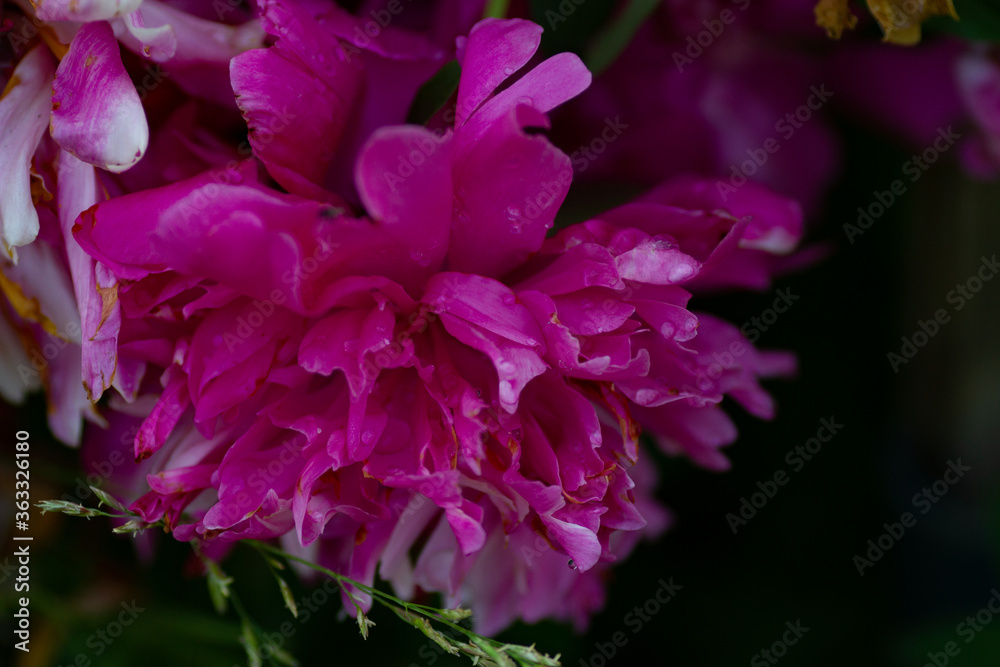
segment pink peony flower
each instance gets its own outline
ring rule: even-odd
[[[736,187],[751,179],[801,203],[807,212],[818,213],[840,163],[840,147],[830,121],[830,108],[841,99],[840,88],[829,86],[822,49],[828,42],[822,30],[814,27],[811,5],[781,1],[757,2],[665,2],[642,27],[617,60],[595,79],[593,89],[561,111],[557,136],[560,144],[570,151],[581,180],[598,183],[617,180],[651,187],[665,179],[693,172]],[[606,145],[597,142],[593,127],[599,127],[609,118],[622,128]],[[775,35],[789,31],[796,37],[779,39]]]
[[[972,174],[985,179],[997,177],[1000,172],[1000,67],[995,56],[982,52],[972,52],[963,56],[956,64],[957,80],[965,105],[978,130],[975,135],[962,144],[964,164]]]
[[[687,309],[693,290],[764,286],[801,236],[801,213],[795,204],[752,184],[723,204],[709,181],[679,180],[638,201],[552,235],[554,217],[571,183],[571,160],[537,131],[549,127],[546,113],[586,89],[591,77],[576,55],[560,54],[527,68],[540,43],[541,27],[522,20],[483,20],[457,45],[461,71],[454,126],[446,131],[403,125],[380,126],[359,149],[353,173],[359,207],[337,185],[336,154],[364,70],[341,42],[320,43],[319,36],[345,18],[338,14],[310,15],[290,2],[263,2],[265,26],[277,43],[232,60],[233,86],[251,130],[280,112],[285,99],[270,92],[300,79],[306,117],[272,142],[251,134],[254,154],[289,194],[270,187],[251,162],[100,202],[80,215],[73,233],[82,247],[118,281],[118,367],[143,368],[159,396],[138,430],[133,454],[147,468],[149,491],[132,505],[148,521],[165,519],[176,537],[218,544],[246,538],[282,538],[289,547],[368,584],[378,571],[404,596],[421,587],[473,605],[485,632],[497,631],[516,618],[569,617],[581,624],[602,602],[601,571],[667,522],[652,498],[653,469],[640,451],[639,424],[656,429],[663,447],[715,468],[727,465],[718,449],[736,436],[719,404],[727,394],[759,417],[771,417],[774,408],[757,379],[793,370],[791,356],[756,352],[732,325]]]
[[[11,258],[0,267],[10,306],[0,307],[0,364],[32,370],[22,384],[0,383],[0,393],[14,401],[41,384],[50,392],[52,430],[67,443],[81,440],[81,415],[110,429],[89,431],[83,456],[104,462],[123,445],[136,461],[113,471],[114,486],[147,521],[163,520],[177,539],[198,541],[215,556],[240,539],[280,539],[286,548],[369,584],[378,574],[406,597],[420,588],[473,607],[481,632],[495,633],[516,619],[566,618],[581,627],[603,602],[603,573],[640,541],[666,529],[670,515],[654,501],[655,471],[639,440],[645,428],[661,449],[717,470],[729,466],[720,448],[736,439],[735,428],[720,405],[726,395],[760,418],[771,418],[775,408],[758,380],[795,370],[790,354],[757,352],[734,326],[689,307],[700,292],[766,288],[774,274],[793,266],[803,223],[799,205],[750,182],[723,198],[712,180],[676,177],[637,201],[557,231],[555,218],[573,179],[571,159],[547,140],[548,113],[588,88],[591,74],[571,53],[538,60],[541,27],[523,20],[485,20],[456,42],[462,78],[444,129],[403,124],[418,88],[452,56],[439,45],[469,17],[421,34],[392,25],[359,40],[363,21],[330,3],[260,0],[259,22],[237,12],[223,24],[189,2],[46,2],[35,6],[69,48],[59,61],[43,43],[25,51],[0,102],[6,196],[0,199],[0,228]],[[118,44],[158,64],[170,82],[146,113]],[[116,390],[99,414],[93,404],[112,386]],[[247,142],[233,147],[234,128],[249,130]],[[59,353],[36,364],[39,352],[59,343]]]

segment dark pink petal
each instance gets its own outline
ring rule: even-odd
[[[279,498],[291,498],[291,492],[306,461],[301,456],[301,436],[288,437],[288,433],[265,422],[257,422],[229,448],[218,468],[217,477],[219,500],[206,514],[203,520],[205,528],[211,530],[227,529],[250,517],[262,507],[269,491],[275,492]],[[289,520],[291,518],[291,502],[288,501]]]
[[[630,479],[626,470],[620,466],[615,465],[611,472],[605,501],[609,510],[601,516],[601,528],[630,531],[640,530],[647,525],[647,521],[636,506],[632,490],[635,486],[634,482]]]
[[[311,258],[313,273],[317,271],[317,256],[329,261],[331,254],[329,243],[323,251],[323,239],[317,239],[316,229],[328,215],[328,206],[280,194],[249,183],[244,173],[209,173],[160,188],[115,198],[83,213],[74,232],[84,249],[123,278],[133,280],[171,269],[189,275],[210,278],[258,299],[272,301],[287,299],[290,306],[302,307],[301,282],[295,280],[295,271],[303,269],[305,258]],[[251,264],[242,259],[244,253],[254,256],[257,260]],[[230,252],[237,245],[243,250],[239,254]]]
[[[156,452],[162,447],[190,404],[187,376],[178,368],[172,365],[165,372],[161,379],[164,388],[154,408],[143,422],[135,438],[134,450],[136,462],[142,461]]]
[[[363,476],[360,465],[337,469],[334,461],[323,451],[311,452],[296,485],[293,500],[293,510],[300,543],[307,546],[321,536],[328,523],[339,515],[341,520],[346,516],[357,522],[364,522],[385,518],[387,511],[380,502],[383,492],[374,481]]]
[[[577,243],[568,244],[572,242],[565,233],[556,236],[551,243],[546,243],[548,253],[557,253],[553,261],[539,271],[516,283],[518,290],[532,290],[541,292],[553,297],[572,293],[589,288],[604,287],[616,290],[625,289],[625,284],[619,275],[615,263],[615,259],[606,247],[582,239]],[[568,246],[563,248],[564,241]],[[565,232],[571,232],[572,227]]]
[[[591,84],[591,74],[579,57],[571,53],[560,53],[542,62],[506,89],[491,99],[469,118],[462,130],[461,134],[469,139],[477,139],[485,133],[491,125],[510,113],[517,106],[528,106],[540,114],[546,113],[583,92]]]
[[[409,246],[408,256],[386,258],[386,261],[408,262],[423,272],[439,266],[448,251],[452,201],[451,141],[449,136],[440,136],[425,128],[409,126],[382,129],[375,133],[359,156],[356,168],[356,182],[363,204],[375,223],[385,230],[379,234]],[[411,203],[418,200],[422,203],[415,210]]]
[[[497,87],[525,65],[540,45],[542,29],[539,25],[520,19],[503,20],[487,19],[477,23],[467,38],[461,37],[458,41],[458,58],[462,69],[458,92],[458,100],[455,123],[456,127],[463,125],[468,117],[490,96]]]
[[[643,299],[634,299],[629,302],[640,317],[661,334],[664,338],[681,342],[689,340],[696,335],[698,324],[697,317],[685,308],[681,306],[663,302]]]
[[[513,291],[498,281],[478,275],[469,275],[457,273],[439,273],[429,281],[422,300],[436,308],[440,312],[446,312],[515,342],[528,346],[540,345],[541,332],[531,314],[523,305],[519,304]]]
[[[464,499],[460,507],[449,507],[446,511],[447,520],[454,533],[463,554],[469,555],[478,551],[482,548],[486,538],[486,533],[482,525],[483,511],[480,506]]]
[[[602,499],[607,489],[607,481],[605,465],[598,453],[602,443],[601,428],[595,409],[588,399],[550,372],[528,387],[525,400],[531,404],[530,414],[525,416],[535,423],[552,450],[557,467],[557,481],[567,498],[578,503]],[[526,450],[535,449],[540,443],[526,444]]]
[[[519,303],[511,290],[497,281],[479,276],[450,273],[442,273],[429,280],[423,300],[438,311],[448,332],[464,343],[486,354],[494,363],[499,378],[500,403],[511,412],[516,408],[518,396],[526,383],[547,369],[538,350],[544,351],[542,333],[529,310]]]
[[[774,254],[787,254],[793,251],[801,239],[803,232],[803,215],[801,207],[795,200],[780,195],[756,183],[747,182],[734,193],[721,196],[714,181],[690,178],[677,178],[651,192],[643,198],[648,201],[708,212],[723,211],[738,219],[748,219],[747,225],[740,239],[739,248],[759,250]]]
[[[737,437],[736,427],[723,410],[714,405],[700,407],[692,405],[685,401],[678,401],[653,408],[635,408],[635,415],[654,435],[657,442],[663,450],[672,455],[687,455],[697,464],[712,470],[729,470],[730,462],[718,449],[732,443]]]
[[[211,485],[211,479],[218,466],[214,464],[199,464],[190,466],[178,467],[147,476],[147,481],[150,487],[154,492],[164,495],[197,491],[207,488]]]
[[[248,51],[231,59],[230,70],[233,90],[250,131],[251,146],[273,177],[289,191],[313,198],[323,198],[325,178],[361,84],[360,60],[346,57],[339,43],[308,12],[292,3],[276,0],[262,2],[265,29],[278,39],[273,47]]]
[[[573,335],[598,335],[614,331],[623,325],[636,310],[635,305],[619,300],[614,292],[600,288],[589,288],[573,293],[553,298],[560,322],[566,326]]]
[[[581,572],[585,572],[596,565],[600,557],[602,550],[596,533],[592,530],[576,523],[558,518],[554,515],[544,515],[540,517],[542,522],[554,538],[572,559]]]
[[[514,267],[540,248],[568,191],[572,178],[570,159],[541,136],[526,134],[523,130],[527,120],[539,116],[533,109],[522,106],[511,110],[487,128],[476,141],[466,141],[464,133],[455,134],[463,143],[456,146],[457,155],[454,169],[455,197],[449,263],[451,269],[491,276],[500,276]]]
[[[519,298],[528,308],[542,328],[546,348],[545,359],[551,366],[566,376],[592,380],[607,380],[618,381],[643,375],[649,370],[649,353],[639,348],[633,356],[633,346],[627,331],[620,335],[596,336],[591,337],[575,336],[559,319],[555,303],[545,295],[534,291],[519,292]]]

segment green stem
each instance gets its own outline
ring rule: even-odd
[[[482,18],[505,18],[509,7],[509,0],[490,0],[486,4]]]
[[[302,564],[330,577],[342,586],[349,585],[371,595],[373,599],[390,608],[395,606],[442,624],[455,630],[470,638],[481,636],[451,621],[440,617],[437,608],[405,601],[366,585],[315,563],[288,553],[269,544],[255,540],[247,540],[250,544],[259,550]],[[489,638],[482,638],[499,647],[504,644]]]

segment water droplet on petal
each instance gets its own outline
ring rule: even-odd
[[[518,220],[520,216],[520,210],[517,208],[512,206],[507,208],[506,213],[507,211],[507,216],[509,220],[514,221]]]
[[[371,444],[374,438],[374,434],[370,431],[364,431],[361,436],[362,441],[367,445]]]
[[[573,559],[568,560],[568,565],[569,569],[574,570],[578,569],[578,567]]]
[[[514,69],[510,67],[506,67],[502,70],[505,76],[510,76],[514,73]]]
[[[673,338],[676,333],[676,328],[672,323],[668,322],[664,322],[661,326],[660,330],[662,335],[666,338],[669,339]]]
[[[518,103],[518,104],[527,105],[532,105],[533,101],[530,97],[523,96],[517,99]]]
[[[514,304],[517,300],[513,294],[505,294],[502,299],[504,304],[509,306]]]
[[[637,390],[635,398],[635,402],[640,405],[648,405],[654,402],[658,397],[658,392],[652,389],[644,388]]]
[[[430,259],[427,255],[422,252],[418,250],[413,250],[410,254],[411,259],[415,262],[421,266],[425,267],[430,264]]]

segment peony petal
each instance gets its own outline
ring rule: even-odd
[[[104,21],[82,25],[58,68],[53,86],[51,131],[53,139],[65,150],[81,160],[116,173],[124,171],[134,165],[144,155],[149,139],[149,131],[144,111],[137,92],[123,66],[118,45],[110,26]]]
[[[32,156],[48,124],[50,105],[50,89],[53,72],[53,60],[44,44],[33,49],[20,61],[0,99],[0,231],[6,252],[16,261],[15,247],[30,244],[39,233],[39,221],[32,200],[29,170]]]
[[[501,276],[539,250],[569,189],[572,177],[570,158],[557,149],[544,137],[526,134],[523,129],[529,120],[538,117],[538,113],[527,107],[518,107],[499,120],[475,141],[469,141],[463,134],[457,134],[456,161],[454,169],[455,197],[449,264],[455,270],[489,276]]]
[[[478,22],[467,38],[459,38],[458,54],[461,71],[458,93],[455,127],[463,125],[468,117],[491,95],[496,88],[526,64],[539,47],[542,33],[541,26],[524,20],[516,19],[509,20],[488,19]]]
[[[542,62],[506,89],[488,101],[471,117],[463,128],[463,134],[477,139],[491,124],[507,114],[517,105],[526,105],[543,114],[551,110],[578,95],[588,88],[592,80],[591,74],[579,57],[571,53],[560,53]]]
[[[301,8],[285,1],[271,0],[264,3],[264,27],[278,39],[273,47],[248,51],[232,59],[230,70],[233,91],[250,131],[250,145],[273,177],[289,191],[314,198],[323,198],[324,180],[361,85],[360,61],[347,56],[336,39],[331,39],[320,23]]]
[[[198,64],[203,70],[208,66],[217,64],[227,67],[230,60],[244,51],[262,46],[265,35],[259,21],[248,21],[239,25],[230,25],[218,21],[204,19],[159,0],[145,0],[138,11],[125,17],[125,29],[118,36],[124,46],[134,52],[148,57],[156,62],[168,62],[172,65]]]
[[[124,17],[123,23],[129,37],[134,38],[141,46],[141,54],[156,62],[162,62],[173,57],[177,48],[177,38],[171,25],[162,25],[158,27],[147,27],[143,16],[143,12],[137,9]],[[122,42],[127,46],[131,40],[127,39]],[[146,7],[147,13],[151,3],[147,3]]]
[[[399,258],[424,272],[437,268],[447,253],[452,204],[451,135],[440,136],[423,127],[404,126],[384,129],[376,132],[359,155],[356,170],[357,187],[363,203],[372,218],[384,228],[381,236],[399,240],[409,248],[408,258]],[[414,209],[410,203],[419,200],[421,205]]]
[[[78,215],[98,201],[98,186],[94,167],[78,160],[64,151],[60,151],[58,166],[58,200],[60,223],[64,238],[69,266],[81,319],[82,337],[83,380],[89,399],[95,402],[112,383],[116,375],[117,359],[117,338],[121,323],[120,307],[117,300],[117,281],[113,279],[102,283],[98,279],[94,260],[84,252],[72,235],[71,230]]]
[[[79,21],[84,22],[109,20],[113,18],[126,15],[138,9],[142,4],[143,0],[32,0],[37,18],[46,21]]]

